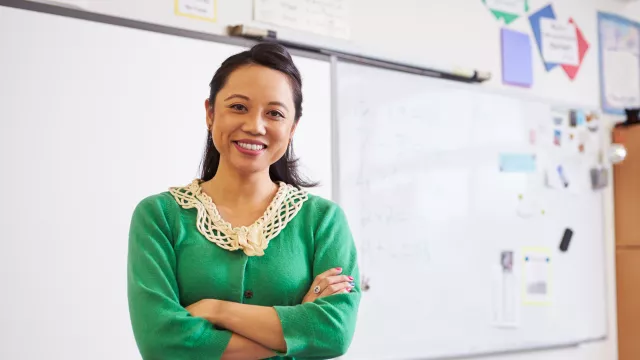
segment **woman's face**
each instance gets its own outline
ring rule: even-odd
[[[204,103],[207,110],[207,125],[211,132],[214,145],[220,153],[220,162],[242,174],[249,174],[268,170],[269,166],[274,163],[283,156],[295,131],[295,110],[292,91],[287,75],[275,70],[259,65],[245,65],[234,70],[228,77],[225,85],[218,93],[215,99],[215,104],[210,104],[208,100]]]

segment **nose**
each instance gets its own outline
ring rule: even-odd
[[[264,135],[266,134],[266,125],[265,120],[261,112],[257,112],[254,114],[248,114],[244,118],[245,120],[242,129],[245,132],[255,136]]]

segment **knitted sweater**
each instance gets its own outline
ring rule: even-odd
[[[242,303],[274,307],[280,319],[287,348],[286,354],[280,354],[272,359],[323,359],[337,357],[346,352],[352,340],[361,293],[355,246],[343,211],[334,203],[310,194],[297,213],[269,243],[262,256],[248,256],[241,250],[229,251],[208,240],[197,227],[198,210],[181,206],[169,191],[144,198],[135,208],[130,228],[128,255],[128,293],[130,316],[136,342],[143,359],[168,359],[173,360],[220,359],[232,335],[230,331],[218,329],[205,319],[191,316],[184,308],[202,299],[217,299]],[[353,276],[356,285],[350,293],[337,294],[300,304],[315,276],[333,267],[343,267],[343,274]]]

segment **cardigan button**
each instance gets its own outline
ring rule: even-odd
[[[250,290],[246,290],[244,293],[244,297],[248,299],[251,299],[253,296],[253,292]]]

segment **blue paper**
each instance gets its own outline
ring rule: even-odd
[[[586,115],[584,111],[578,110],[576,112],[576,125],[578,126],[582,126],[586,124]]]
[[[536,158],[535,154],[525,153],[501,153],[499,156],[500,172],[515,172],[524,173],[535,172],[536,168]]]
[[[545,62],[542,52],[540,19],[545,18],[556,19],[555,13],[551,4],[550,4],[529,16],[529,19],[539,51],[545,65],[546,70],[549,71],[558,66],[558,64]]]
[[[502,48],[502,68],[503,82],[507,84],[522,86],[531,86],[533,82],[532,51],[530,38],[528,34],[502,28],[501,32]]]

